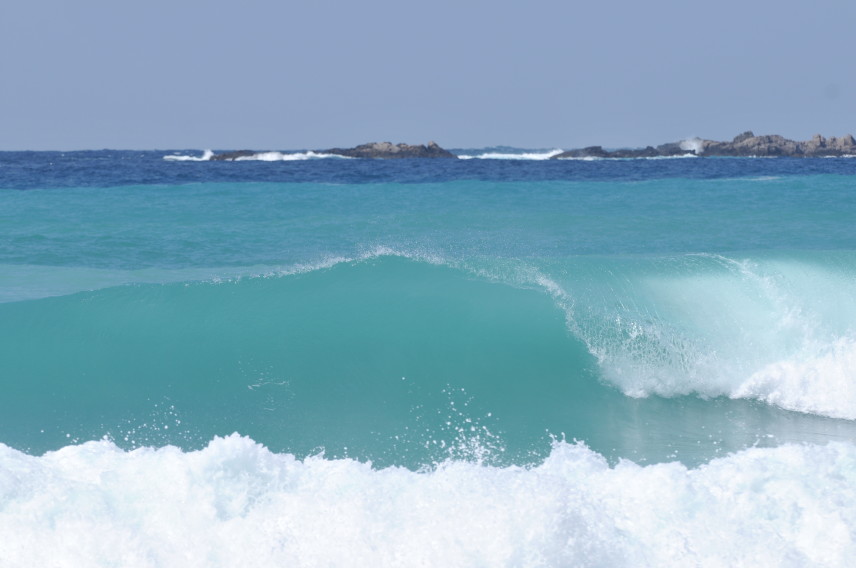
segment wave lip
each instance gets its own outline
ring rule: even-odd
[[[691,470],[676,462],[642,467],[626,460],[611,468],[603,457],[581,445],[557,442],[545,462],[535,467],[495,467],[460,461],[448,461],[429,471],[415,472],[402,468],[375,469],[368,463],[315,456],[300,460],[289,454],[275,454],[246,437],[215,438],[201,451],[183,452],[174,447],[124,452],[108,441],[91,442],[32,457],[0,444],[0,530],[5,536],[0,553],[9,566],[109,566],[196,565],[214,566],[347,565],[396,566],[406,565],[551,566],[808,565],[847,566],[856,552],[856,543],[850,529],[856,522],[856,445],[845,443],[748,449]],[[187,564],[190,558],[204,559],[204,564]]]

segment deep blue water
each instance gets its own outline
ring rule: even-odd
[[[523,182],[528,181],[637,181],[668,178],[711,179],[734,177],[812,175],[832,174],[851,175],[856,171],[856,159],[809,159],[787,158],[765,159],[720,158],[647,160],[417,160],[356,160],[334,159],[269,162],[167,162],[162,157],[170,155],[202,155],[201,151],[188,150],[138,151],[99,150],[63,152],[0,152],[0,187],[10,189],[82,187],[103,187],[151,184],[169,185],[217,182],[263,182],[352,184],[397,182],[406,183],[446,182],[466,180]],[[454,150],[474,154],[473,150]]]

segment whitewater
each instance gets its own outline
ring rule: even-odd
[[[0,158],[0,566],[402,566],[848,566],[856,550],[856,258],[856,163],[846,159],[549,160],[557,151],[497,147],[456,151],[464,160],[344,160],[304,151],[259,153],[252,161],[210,162],[211,151],[3,152]]]

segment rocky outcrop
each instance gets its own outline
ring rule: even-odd
[[[355,158],[396,159],[403,158],[449,158],[454,159],[458,157],[442,148],[433,141],[425,145],[393,144],[389,142],[381,142],[369,143],[346,149],[336,148],[324,150],[323,153],[331,154]]]
[[[702,140],[701,154],[712,156],[748,156],[768,157],[804,155],[798,142],[783,137],[779,135],[771,135],[755,136],[750,130],[737,136],[730,142],[723,142],[708,140]]]
[[[757,136],[751,131],[746,131],[729,142],[695,139],[661,145],[656,148],[649,146],[642,149],[622,149],[608,151],[599,146],[595,146],[564,152],[553,157],[553,159],[574,158],[623,158],[668,157],[688,154],[702,156],[780,157],[832,157],[850,155],[856,155],[856,140],[849,134],[839,138],[833,137],[827,139],[818,134],[807,141],[794,141],[778,135],[767,135]]]
[[[319,154],[329,154],[354,158],[371,158],[384,159],[407,158],[446,158],[457,159],[456,155],[442,148],[433,141],[425,145],[393,144],[389,142],[381,142],[369,143],[347,149],[337,148],[315,151]],[[242,158],[250,158],[266,152],[258,152],[247,150],[241,150],[212,155],[208,160],[221,161],[232,161]]]
[[[801,157],[823,157],[849,155],[856,155],[856,140],[849,134],[840,138],[832,137],[828,139],[818,134],[807,141],[794,141],[778,135],[771,135],[755,136],[751,131],[747,131],[728,142],[703,141],[702,154],[720,156],[756,156],[765,157],[778,156]]]
[[[580,149],[567,151],[552,157],[551,159],[584,158],[647,158],[680,155],[688,152],[681,150],[678,143],[661,145],[656,148],[649,146],[639,149],[622,149],[607,151],[601,146],[592,146]]]

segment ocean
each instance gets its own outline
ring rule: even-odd
[[[203,151],[0,152],[0,566],[21,566],[849,566],[856,546],[856,159],[722,158],[548,160],[557,150],[453,149],[463,160],[367,160],[327,157],[311,152],[270,152],[236,162],[206,161]]]

